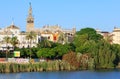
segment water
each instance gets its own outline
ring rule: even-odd
[[[66,72],[68,71],[54,72],[28,72],[20,73],[16,73],[2,74],[4,73],[0,74],[0,79],[120,79],[120,71],[116,70],[111,70],[113,71],[74,71]]]

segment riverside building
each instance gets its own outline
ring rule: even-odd
[[[120,28],[114,27],[112,34],[113,35],[112,38],[114,44],[120,44]]]
[[[32,40],[31,45],[31,47],[36,46],[38,42],[39,42],[45,38],[50,41],[57,42],[59,41],[59,37],[60,37],[62,33],[62,37],[63,35],[66,39],[66,40],[62,42],[60,42],[64,44],[66,42],[71,42],[73,39],[74,35],[76,32],[76,28],[68,29],[64,29],[60,27],[62,26],[57,25],[49,26],[51,25],[46,25],[41,28],[35,28],[34,23],[34,18],[32,14],[32,7],[30,2],[30,6],[28,11],[28,15],[26,23],[26,31],[20,31],[20,30],[19,26],[16,26],[12,21],[12,24],[4,28],[1,28],[0,31],[0,50],[6,50],[9,45],[10,50],[13,50],[13,46],[9,43],[7,45],[5,41],[4,40],[4,36],[5,38],[7,36],[11,38],[16,36],[19,42],[17,45],[17,46],[21,48],[24,47],[26,48],[30,46],[29,45],[30,40],[27,40],[26,37],[27,33],[33,31],[37,34],[37,36],[35,40]]]
[[[103,31],[105,32],[98,30],[96,30],[98,34],[101,34],[105,40],[107,40],[109,43],[114,44],[120,44],[120,28],[114,27],[113,31],[110,33],[111,32],[107,32]]]

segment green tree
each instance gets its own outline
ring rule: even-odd
[[[13,46],[14,49],[19,42],[16,36],[14,37],[12,37],[10,41],[10,42]]]
[[[120,59],[120,45],[118,44],[112,44],[111,46],[111,50],[115,52],[116,56],[115,60],[114,61],[114,65],[117,66],[119,65]]]
[[[62,59],[62,56],[72,50],[72,47],[70,45],[66,44],[62,45],[63,44],[59,45],[53,48],[49,51],[51,54],[52,57],[54,54],[54,58],[57,59]]]
[[[49,55],[48,58],[53,59],[55,59],[56,55],[56,50],[53,48],[51,48],[48,52]]]
[[[3,38],[3,39],[6,44],[6,59],[7,59],[9,51],[8,43],[9,45],[10,41],[11,38],[7,36]]]
[[[45,39],[38,43],[37,46],[41,48],[50,48],[52,46],[52,42],[48,40],[47,39],[46,37]]]
[[[87,40],[91,40],[98,41],[102,39],[103,37],[99,34],[97,34],[96,30],[95,30],[92,28],[84,28],[82,29],[75,34],[80,35],[86,35],[87,37],[86,41]]]
[[[97,47],[95,48],[97,49],[95,55],[94,54],[95,63],[95,67],[98,68],[110,68],[114,67],[114,62],[116,58],[116,54],[115,51],[111,50],[111,44],[110,44],[104,40],[100,42],[99,42]],[[95,51],[94,49],[93,51]]]
[[[37,58],[37,51],[40,49],[36,47],[32,47],[31,49],[33,53],[32,54],[32,58]]]
[[[5,43],[6,43],[7,46],[9,42],[10,44],[10,39],[12,39],[8,36],[7,36],[3,38]]]
[[[93,48],[91,48],[92,44],[94,44],[98,42],[102,39],[102,36],[98,34],[97,34],[95,30],[91,28],[86,28],[82,29],[76,33],[75,38],[73,42],[73,43],[76,47],[75,51],[76,49],[76,52],[86,53],[91,52],[89,51]]]
[[[108,35],[103,38],[107,41],[105,42],[112,43],[113,39],[112,40],[112,35]]]
[[[49,57],[49,53],[48,53],[50,49],[48,48],[41,48],[37,53],[37,57],[40,58],[48,58]]]
[[[58,42],[62,44],[68,43],[67,42],[67,38],[66,34],[62,33],[61,32],[58,38]]]
[[[32,41],[36,39],[36,33],[32,31],[30,32],[28,32],[26,36],[26,38],[29,42],[30,48],[30,59],[31,57],[31,52],[32,54],[31,47]]]
[[[77,32],[73,43],[74,44],[76,49],[75,48],[76,52],[79,52],[85,54],[87,53],[90,54],[91,57],[89,58],[93,58],[91,60],[92,63],[94,58],[94,64],[95,68],[111,68],[118,64],[119,56],[119,51],[120,47],[115,45],[111,45],[109,41],[110,40],[112,39],[110,37],[103,39],[103,37],[101,35],[97,34],[95,30],[91,28],[84,28]]]

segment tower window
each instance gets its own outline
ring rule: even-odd
[[[31,23],[35,22],[30,20],[28,21],[27,22],[27,23]]]

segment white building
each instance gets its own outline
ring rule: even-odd
[[[71,42],[73,38],[76,31],[76,30],[75,28],[71,29],[62,29],[60,26],[56,25],[52,26],[46,25],[48,26],[44,26],[41,28],[34,28],[34,19],[32,15],[32,7],[30,3],[30,7],[28,13],[26,28],[26,32],[21,31],[23,32],[21,32],[19,27],[13,24],[15,23],[13,23],[9,26],[8,26],[5,28],[0,29],[0,50],[6,50],[6,47],[12,47],[12,45],[10,44],[6,44],[4,40],[4,36],[5,37],[7,36],[11,38],[15,36],[16,36],[19,42],[19,44],[17,46],[21,48],[24,47],[25,47],[25,48],[30,46],[29,43],[30,45],[30,41],[26,39],[26,34],[32,31],[34,31],[37,35],[36,39],[31,42],[31,47],[36,46],[36,44],[40,41],[38,40],[42,40],[42,38],[46,38],[50,41],[57,42],[59,37],[61,33],[65,34],[68,39],[69,42]]]
[[[114,27],[113,31],[111,33],[107,32],[101,32],[100,30],[96,30],[98,34],[100,34],[105,38],[103,39],[107,39],[107,41],[108,41],[112,44],[120,44],[120,28]]]
[[[29,44],[29,40],[26,39],[26,33],[25,32],[20,32],[20,30],[19,27],[16,26],[12,23],[11,25],[5,28],[2,29],[0,29],[0,50],[6,50],[6,47],[10,46],[9,47],[14,47],[9,43],[8,44],[4,41],[4,37],[10,37],[11,38],[16,36],[19,42],[17,46],[19,47],[22,48],[22,47],[28,47]],[[36,41],[35,42],[32,42],[31,46],[32,45],[32,48],[33,46],[36,46]],[[36,38],[37,39],[37,38]],[[34,41],[34,40],[33,41]],[[12,50],[12,49],[11,50]]]
[[[115,27],[112,33],[113,36],[112,37],[113,43],[116,44],[120,44],[120,28],[117,28]]]

